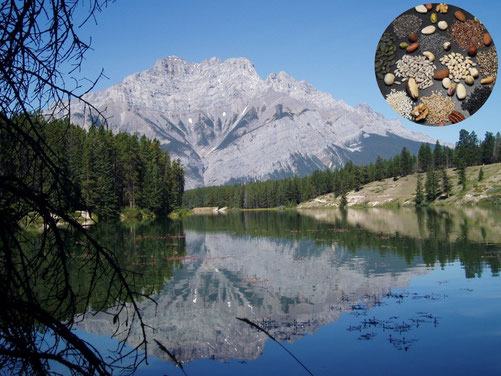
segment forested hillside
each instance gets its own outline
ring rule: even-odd
[[[124,133],[114,134],[103,127],[92,126],[88,131],[62,120],[47,122],[37,116],[29,119],[20,117],[15,120],[17,126],[29,133],[37,129],[41,142],[28,148],[3,127],[0,128],[0,168],[5,176],[20,180],[29,187],[35,187],[38,192],[47,192],[49,199],[64,205],[68,212],[76,210],[87,210],[101,218],[117,217],[123,208],[139,208],[158,215],[164,215],[181,206],[184,187],[184,172],[178,160],[171,161],[169,153],[161,148],[159,141]],[[57,184],[50,171],[54,169],[59,170],[67,180],[65,184],[66,194],[55,194],[51,187]],[[29,163],[33,147],[38,148],[49,156],[53,164]],[[27,126],[29,121],[38,123],[36,128]],[[84,207],[80,203],[83,197]],[[17,205],[14,200],[10,205]]]
[[[433,148],[430,144],[422,143],[417,156],[413,155],[404,147],[400,153],[392,158],[385,160],[379,157],[375,163],[361,166],[357,166],[350,161],[342,168],[335,170],[315,171],[312,175],[302,178],[291,178],[275,181],[255,182],[243,185],[221,186],[199,188],[186,191],[184,195],[184,202],[187,207],[214,206],[224,206],[247,209],[260,208],[270,208],[284,206],[293,207],[300,203],[328,193],[333,193],[335,197],[344,196],[351,191],[359,191],[365,184],[390,178],[396,180],[417,172],[425,172],[429,177],[426,182],[422,182],[422,204],[433,201],[444,191],[443,182],[449,180],[448,184],[452,184],[445,171],[448,168],[457,168],[461,171],[468,166],[495,163],[501,161],[501,134],[486,133],[484,138],[481,142],[475,133],[461,130],[454,150],[437,142]],[[450,191],[446,184],[445,190]]]

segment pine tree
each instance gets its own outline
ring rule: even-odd
[[[422,206],[424,203],[424,197],[422,183],[422,179],[421,175],[418,174],[417,177],[416,191],[415,200],[415,206],[418,207]]]
[[[426,177],[425,188],[426,194],[426,198],[428,202],[432,202],[438,195],[440,191],[439,182],[439,178],[433,166],[432,166],[428,168],[428,169]]]
[[[458,184],[461,185],[463,190],[466,190],[466,184],[467,184],[465,168],[464,164],[461,164],[458,168]]]
[[[433,153],[433,160],[435,168],[437,169],[441,168],[445,166],[445,157],[443,149],[438,140],[437,139]]]
[[[378,155],[375,165],[375,180],[381,180],[385,178],[385,168],[383,160],[380,155]]]
[[[348,202],[347,201],[347,196],[346,192],[343,192],[341,196],[340,204],[340,208],[344,208],[346,207]]]
[[[451,195],[450,194],[452,188],[450,180],[447,174],[447,172],[445,168],[442,168],[442,189],[447,198]]]
[[[430,166],[431,166],[433,161],[433,157],[430,145],[427,143],[422,143],[418,152],[418,160],[419,168],[422,172],[426,172]]]
[[[487,164],[494,163],[495,159],[495,152],[494,152],[496,140],[492,132],[486,132],[484,140],[481,145],[482,159],[482,163]]]
[[[479,171],[478,180],[478,181],[482,181],[484,176],[483,168],[481,167]]]
[[[400,168],[401,174],[403,177],[408,175],[412,172],[413,166],[412,156],[405,146],[403,148],[400,155],[400,164],[401,164]]]

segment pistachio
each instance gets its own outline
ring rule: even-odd
[[[433,62],[435,59],[435,57],[432,52],[428,51],[424,51],[426,52],[423,52],[423,55],[427,57],[430,62]]]
[[[400,48],[405,49],[409,46],[407,43],[403,42],[399,44]]]
[[[433,23],[437,23],[438,19],[438,17],[436,13],[432,13],[430,17],[430,21]]]
[[[449,96],[453,96],[454,95],[456,91],[456,87],[455,84],[452,84],[449,88],[447,92],[447,93]]]

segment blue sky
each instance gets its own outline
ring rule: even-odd
[[[81,32],[92,36],[93,51],[88,52],[82,71],[87,77],[95,77],[103,67],[108,78],[101,81],[95,89],[103,89],[121,81],[126,76],[153,66],[157,59],[172,55],[196,62],[216,56],[222,59],[233,57],[245,57],[251,60],[260,76],[265,79],[272,72],[284,71],[298,80],[305,80],[351,105],[367,103],[377,111],[391,118],[398,117],[381,96],[374,77],[373,63],[376,45],[384,29],[394,18],[407,9],[416,6],[418,2],[403,0],[312,1],[255,0],[251,1],[227,0],[183,1],[147,0],[120,0],[109,5],[97,18],[98,24],[88,23]],[[496,87],[488,101],[477,114],[458,125],[438,128],[420,126],[402,118],[404,125],[410,129],[426,133],[433,137],[452,142],[456,141],[461,127],[483,136],[486,131],[501,132],[501,88]],[[501,44],[501,0],[456,0],[453,4],[461,7],[473,14],[484,23],[496,42]]]

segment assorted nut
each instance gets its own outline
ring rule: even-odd
[[[387,102],[400,114],[410,120],[441,126],[452,123],[457,123],[465,119],[465,115],[455,109],[456,104],[471,115],[488,97],[486,90],[491,90],[497,74],[497,56],[495,47],[489,48],[493,43],[491,36],[480,22],[456,7],[450,9],[456,19],[448,22],[440,19],[440,15],[448,12],[449,6],[443,2],[437,5],[429,4],[417,5],[414,9],[418,14],[404,14],[393,21],[394,34],[386,31],[381,39],[376,56],[376,62],[379,56],[379,69],[376,65],[376,76],[387,86],[405,85],[405,90],[392,89],[386,97]],[[427,88],[434,85],[444,87],[426,97]],[[436,58],[443,67],[438,68],[434,63]],[[395,62],[396,55],[403,56]],[[454,52],[447,53],[443,51],[449,51],[454,47]],[[406,51],[399,52],[398,47]]]
[[[453,96],[456,92],[456,84],[452,83],[448,89],[447,92],[448,96]]]
[[[467,51],[468,55],[472,57],[476,56],[477,52],[477,47],[473,46],[472,46],[470,47],[469,47]]]
[[[432,62],[436,59],[435,58],[434,54],[429,51],[425,51],[424,53],[423,51],[423,55],[427,57],[430,62]]]
[[[492,42],[492,38],[490,34],[488,33],[484,33],[483,38],[483,42],[485,46],[489,46]]]
[[[448,5],[444,3],[441,3],[436,6],[436,11],[443,14],[447,13],[448,9]]]
[[[415,7],[415,9],[418,13],[422,13],[423,14],[428,12],[428,10],[425,5],[419,5]]]
[[[426,118],[429,113],[429,109],[428,108],[425,104],[421,103],[415,107],[411,113],[411,114],[415,119],[416,123],[417,122]]]
[[[436,31],[436,27],[432,25],[430,25],[422,29],[421,33],[427,35],[432,34]]]
[[[407,52],[411,53],[418,49],[420,45],[419,43],[414,43],[410,45],[406,48]]]
[[[469,68],[476,66],[476,63],[472,61],[470,57],[465,57],[459,53],[454,52],[440,58],[440,62],[450,71],[448,77],[458,83],[463,79],[470,75]]]
[[[396,77],[402,77],[403,82],[412,77],[417,82],[419,89],[425,89],[433,85],[433,73],[436,68],[436,66],[424,56],[416,56],[404,55],[401,59],[397,61],[397,68],[394,73]]]
[[[448,25],[446,21],[439,21],[437,25],[440,30],[446,30],[448,27]]]
[[[444,79],[445,77],[449,77],[450,73],[449,69],[443,69],[439,71],[438,71],[434,74],[434,78],[440,80]]]
[[[390,73],[387,73],[385,76],[384,80],[385,84],[389,86],[393,84],[395,80],[395,78],[394,74]]]
[[[454,15],[458,21],[464,22],[466,21],[466,17],[464,13],[458,10],[458,11],[455,12]]]
[[[483,85],[488,84],[492,84],[490,83],[494,82],[494,77],[490,76],[490,77],[485,78],[481,80],[481,84]]]
[[[459,100],[463,100],[466,96],[467,93],[466,88],[463,84],[459,83],[457,86],[456,91],[456,95]]]
[[[418,99],[419,95],[419,89],[417,83],[415,79],[411,77],[407,82],[407,92],[411,98],[411,99],[416,100]]]
[[[450,121],[454,124],[458,123],[466,119],[465,118],[460,112],[453,110],[449,115],[448,117]]]

